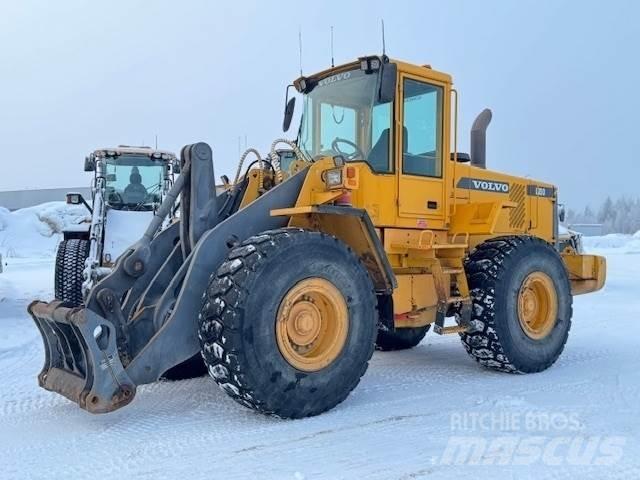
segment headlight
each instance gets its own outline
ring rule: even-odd
[[[324,179],[326,185],[329,189],[341,187],[343,183],[342,174],[342,168],[338,168],[325,171]]]

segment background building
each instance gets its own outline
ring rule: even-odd
[[[12,210],[33,206],[47,202],[56,201],[65,201],[65,195],[69,192],[76,192],[80,193],[89,201],[91,197],[91,192],[89,187],[72,187],[68,188],[32,189],[26,190],[0,191],[0,206]]]

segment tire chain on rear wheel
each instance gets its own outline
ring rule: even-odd
[[[253,392],[246,386],[240,366],[236,361],[237,357],[236,353],[225,349],[225,334],[238,334],[238,330],[231,326],[238,316],[237,307],[250,292],[241,287],[241,282],[252,273],[260,259],[268,255],[270,251],[282,247],[277,244],[293,234],[307,231],[300,229],[285,228],[269,231],[250,237],[232,251],[217,272],[216,278],[211,281],[202,298],[204,306],[199,316],[200,329],[198,334],[202,348],[201,352],[210,374],[222,389],[240,404],[264,414],[279,416],[265,407],[264,403],[254,398]],[[330,405],[319,414],[342,402],[357,385],[367,369],[369,361],[374,351],[374,345],[372,341],[370,350],[361,371],[342,399],[338,397],[334,405]],[[288,418],[297,418],[301,416],[293,414]]]
[[[54,289],[56,298],[77,306],[83,303],[82,289],[83,277],[83,273],[85,266],[85,261],[88,256],[89,242],[83,239],[71,239],[64,240],[60,243],[56,257]]]
[[[534,243],[547,244],[543,240],[528,236],[505,236],[489,240],[479,245],[468,257],[465,262],[465,270],[467,275],[472,303],[472,317],[469,330],[459,334],[467,353],[483,366],[496,370],[511,373],[524,373],[516,368],[506,356],[495,331],[495,312],[494,307],[495,283],[502,273],[504,261],[518,248]],[[550,365],[545,365],[539,370],[543,370]],[[486,255],[489,251],[493,251],[491,255]],[[482,258],[474,259],[477,255]]]

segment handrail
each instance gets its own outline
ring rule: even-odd
[[[457,202],[456,201],[456,172],[458,160],[457,157],[457,139],[458,117],[458,93],[455,88],[451,88],[451,92],[454,98],[454,125],[453,146],[454,150],[453,155],[454,167],[453,165],[452,186],[452,193],[451,195],[453,204],[451,211],[451,216],[455,215],[456,211]]]
[[[425,230],[421,231],[419,236],[418,243],[419,246],[422,247],[424,246],[423,242],[423,238],[426,234],[430,234],[429,241],[427,245],[430,247],[433,246],[435,238],[434,232],[431,230]]]

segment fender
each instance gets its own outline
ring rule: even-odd
[[[352,207],[328,205],[317,205],[282,209],[270,211],[272,216],[290,216],[289,226],[324,232],[332,235],[341,240],[353,249],[369,272],[378,294],[391,294],[397,286],[396,278],[384,249],[381,239],[377,234],[373,223],[366,210]]]
[[[64,240],[76,239],[80,239],[89,240],[89,236],[91,224],[89,223],[80,223],[80,224],[68,226],[62,231]]]

